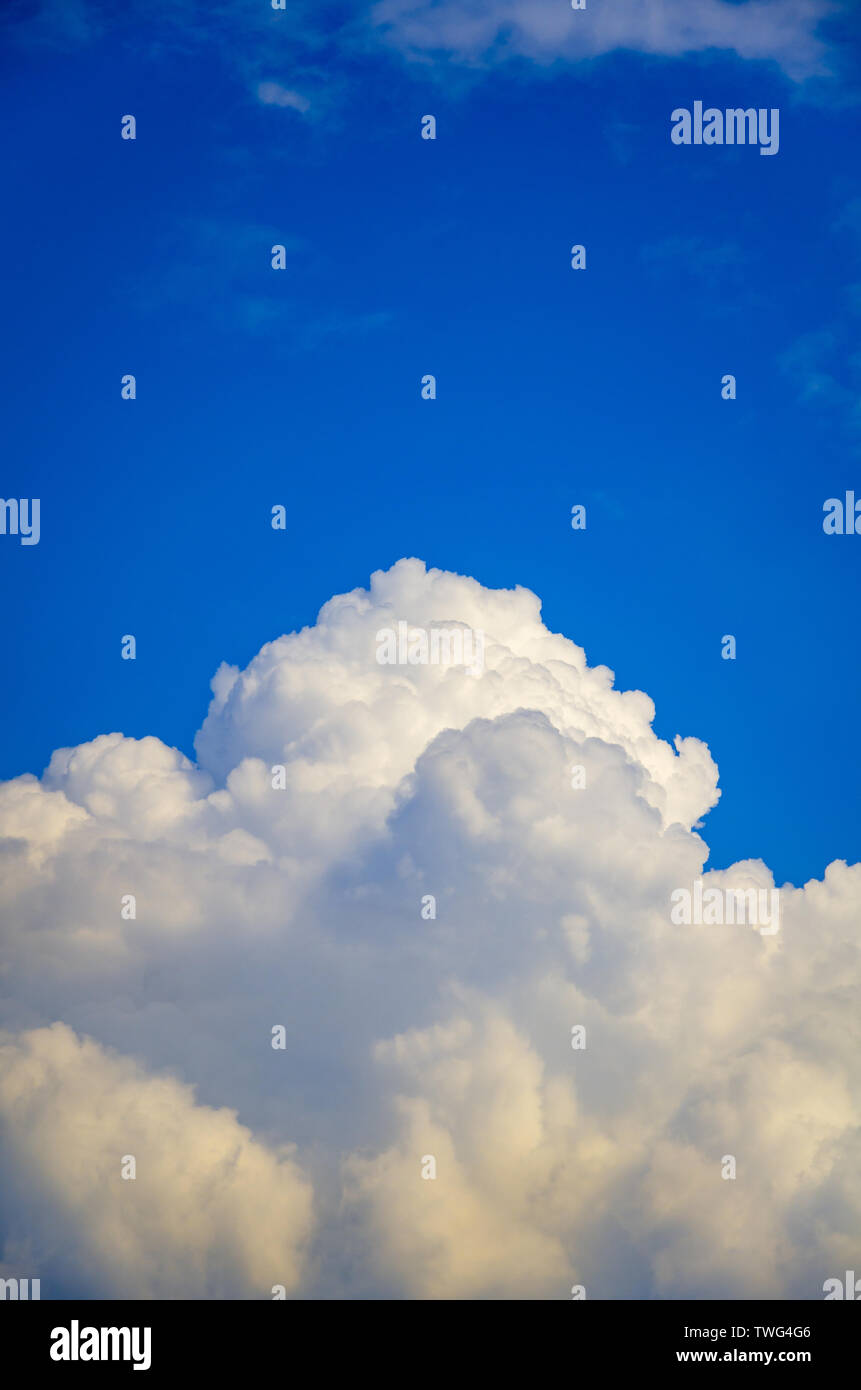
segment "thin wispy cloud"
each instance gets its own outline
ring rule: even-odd
[[[149,33],[155,46],[219,45],[243,64],[280,50],[299,62],[336,47],[344,57],[388,51],[425,64],[492,66],[518,58],[536,63],[577,62],[624,50],[672,59],[720,50],[747,62],[774,62],[793,82],[830,75],[833,66],[823,24],[846,11],[847,5],[831,0],[699,0],[695,6],[688,0],[628,0],[623,4],[591,4],[577,12],[564,0],[376,0],[354,0],[331,13],[308,0],[299,0],[276,12],[255,0],[210,4],[189,0],[172,3],[131,0],[119,9],[96,0],[77,0],[69,13],[54,0],[38,0],[36,6],[13,5],[5,21],[19,40],[81,45],[105,34],[133,26],[142,44]]]
[[[311,103],[308,99],[297,92],[282,87],[279,83],[272,81],[264,81],[259,84],[256,90],[258,99],[262,104],[292,109],[305,114],[310,108]]]
[[[381,0],[371,9],[371,19],[387,42],[410,57],[425,59],[431,57],[469,63],[494,64],[518,57],[544,63],[592,58],[619,50],[632,50],[655,56],[678,57],[714,49],[728,51],[747,61],[774,61],[794,80],[828,72],[828,47],[818,34],[818,27],[836,8],[825,0],[746,0],[741,5],[724,0],[706,0],[693,6],[689,0],[663,0],[659,5],[646,0],[614,5],[592,4],[578,11],[556,0],[442,0]]]

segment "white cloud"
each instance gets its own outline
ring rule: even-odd
[[[311,1222],[311,1189],[286,1149],[276,1153],[256,1142],[229,1111],[196,1106],[189,1088],[168,1077],[148,1077],[129,1059],[117,1057],[59,1023],[24,1034],[0,1047],[0,1114],[7,1137],[4,1147],[4,1215],[8,1239],[34,1246],[34,1230],[50,1245],[50,1276],[81,1296],[188,1298],[270,1297],[273,1283],[295,1291]],[[135,1177],[123,1177],[129,1158],[135,1161]]]
[[[822,1280],[856,1264],[859,1220],[857,996],[861,867],[833,863],[822,882],[782,889],[780,932],[671,925],[670,894],[703,874],[707,886],[772,888],[773,876],[759,860],[704,873],[707,845],[694,828],[716,799],[717,768],[699,739],[657,740],[647,695],[616,691],[607,668],[589,668],[583,650],[542,626],[538,599],[526,590],[496,591],[407,559],[324,605],[314,626],[266,645],[245,670],[221,666],[193,764],[158,741],[111,734],[54,756],[45,774],[0,785],[0,839],[7,1075],[0,1098],[20,1220],[4,1208],[5,1267],[25,1248],[46,1297],[79,1281],[89,1292],[179,1296],[262,1295],[277,1281],[304,1295],[432,1297],[566,1297],[576,1281],[594,1297],[821,1296]],[[375,633],[401,618],[419,627],[458,622],[486,632],[485,669],[377,664]],[[147,1182],[105,1184],[122,1154],[141,1150]],[[137,918],[121,920],[121,897],[136,894]],[[737,1180],[720,1178],[723,1155],[736,1156]],[[571,1028],[586,1026],[587,1049],[571,1050]],[[285,1052],[269,1045],[276,1024],[287,1029]],[[437,1158],[437,1179],[421,1179],[426,1154]],[[273,789],[271,767],[286,767],[286,790]],[[586,768],[586,788],[571,787],[572,765]],[[420,916],[427,894],[436,898],[436,918]]]

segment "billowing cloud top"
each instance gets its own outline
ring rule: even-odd
[[[857,990],[861,866],[830,865],[823,882],[781,889],[779,930],[676,923],[670,906],[678,889],[772,890],[772,874],[757,860],[709,873],[698,823],[717,799],[717,767],[697,738],[657,739],[646,694],[616,691],[607,668],[590,668],[580,647],[543,627],[538,599],[527,590],[489,591],[475,581],[403,560],[362,589],[329,600],[314,626],[267,644],[244,671],[222,665],[192,761],[158,741],[110,734],[55,754],[41,779],[26,775],[0,786],[4,971],[0,1127],[7,1180],[0,1203],[3,1274],[42,1279],[42,1296],[269,1298],[277,1285],[293,1296],[566,1297],[580,1284],[590,1297],[821,1297],[823,1280],[856,1264],[859,1205]],[[421,632],[480,643],[481,662],[422,661]],[[402,661],[380,662],[388,632]]]

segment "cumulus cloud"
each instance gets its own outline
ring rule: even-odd
[[[701,821],[717,800],[717,767],[698,738],[657,739],[648,695],[615,690],[612,673],[542,623],[538,598],[402,560],[363,588],[328,600],[313,626],[266,644],[245,670],[221,665],[192,761],[158,741],[111,734],[54,755],[42,778],[21,777],[0,786],[5,1049],[0,1131],[15,1198],[2,1208],[5,1270],[24,1251],[45,1297],[82,1289],[97,1296],[266,1297],[277,1282],[299,1297],[566,1298],[577,1283],[592,1297],[821,1297],[823,1280],[856,1264],[859,1221],[857,996],[861,865],[831,864],[822,882],[781,886],[780,930],[771,936],[742,925],[676,926],[670,912],[677,888],[773,889],[773,875],[759,860],[709,872]],[[398,624],[484,633],[484,668],[476,675],[457,664],[379,664],[379,633]],[[121,1181],[119,1159],[135,1152],[138,1178]],[[724,1156],[736,1158],[736,1180],[721,1178]],[[128,894],[135,894],[136,917],[120,916]],[[287,1047],[270,1046],[279,1025]]]
[[[33,1245],[33,1229],[51,1233],[50,1276],[78,1296],[111,1292],[113,1297],[234,1298],[276,1280],[292,1291],[299,1281],[302,1250],[310,1229],[311,1187],[284,1149],[280,1154],[258,1144],[230,1111],[196,1106],[190,1089],[173,1079],[146,1076],[132,1060],[111,1055],[90,1039],[81,1039],[60,1023],[31,1031],[0,1046],[0,1114],[5,1134],[4,1200],[7,1239]],[[133,1179],[122,1175],[132,1159],[139,1170]]]

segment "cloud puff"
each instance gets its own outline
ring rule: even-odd
[[[279,1283],[292,1292],[299,1281],[302,1253],[311,1225],[311,1188],[285,1150],[276,1153],[256,1142],[231,1111],[196,1106],[189,1088],[172,1079],[147,1076],[129,1059],[117,1057],[59,1023],[26,1033],[0,1047],[0,1110],[4,1134],[4,1215],[8,1239],[32,1246],[34,1229],[51,1232],[50,1276],[78,1296],[214,1298],[240,1297]],[[133,1179],[121,1175],[131,1158],[137,1167]]]
[[[275,81],[262,81],[257,88],[257,96],[260,102],[266,105],[273,105],[291,108],[303,113],[307,112],[310,108],[310,101],[297,92],[286,89]]]
[[[716,802],[717,770],[704,745],[696,739],[678,739],[675,751],[653,734],[654,704],[644,693],[614,691],[612,673],[605,667],[588,668],[583,651],[566,638],[549,633],[540,621],[540,601],[526,589],[490,592],[471,579],[431,570],[416,560],[404,560],[391,570],[373,574],[370,588],[335,597],[321,609],[316,626],[266,645],[243,673],[223,664],[213,682],[214,699],[195,744],[200,765],[222,779],[249,759],[287,763],[289,783],[303,794],[303,824],[291,824],[291,835],[312,836],[316,822],[307,823],[309,805],[320,804],[327,844],[338,822],[355,814],[377,826],[392,807],[400,782],[435,735],[479,717],[495,718],[524,707],[544,712],[560,732],[578,740],[591,737],[618,742],[646,774],[641,792],[667,823],[677,820],[689,826]],[[485,634],[484,674],[478,681],[447,665],[378,665],[376,633],[405,619],[420,629],[454,622]]]
[[[0,786],[0,840],[7,1073],[0,1100],[20,1219],[4,1207],[5,1269],[24,1249],[46,1297],[80,1287],[97,1295],[266,1296],[275,1282],[304,1297],[566,1298],[577,1283],[592,1297],[821,1297],[823,1280],[856,1264],[860,1208],[857,1017],[861,867],[832,863],[821,882],[781,888],[780,932],[766,936],[749,926],[675,926],[670,912],[676,888],[773,889],[773,876],[760,860],[708,872],[700,822],[718,797],[715,762],[698,738],[657,739],[646,694],[616,691],[610,670],[589,667],[582,648],[543,627],[538,598],[405,561],[324,605],[314,626],[267,643],[245,670],[221,666],[192,761],[157,741],[111,734],[54,755],[42,778],[22,777]],[[485,634],[480,675],[453,664],[379,664],[379,633],[399,623]],[[136,1183],[117,1178],[122,1153],[139,1155]],[[736,1179],[721,1177],[725,1156],[736,1159]],[[120,915],[126,895],[135,894],[135,918]],[[287,1048],[270,1045],[280,1025]]]

